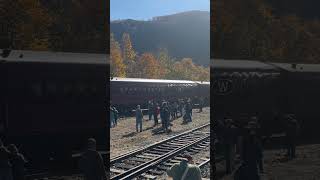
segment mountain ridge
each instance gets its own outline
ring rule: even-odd
[[[123,33],[127,33],[130,35],[133,46],[138,53],[150,52],[155,53],[162,48],[166,48],[171,56],[178,59],[187,58],[192,58],[196,64],[207,66],[210,64],[210,13],[207,11],[186,11],[169,15],[159,16],[155,17],[151,20],[134,20],[132,19],[116,20],[110,22],[110,27],[111,33],[113,33],[116,39],[120,42]]]

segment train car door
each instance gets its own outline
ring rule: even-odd
[[[7,95],[6,94],[7,80],[6,76],[7,77],[6,72],[7,72],[5,68],[6,66],[5,62],[0,62],[0,81],[1,85],[0,86],[0,136],[4,136],[7,125],[7,113],[6,115],[7,109],[7,104],[6,99]]]

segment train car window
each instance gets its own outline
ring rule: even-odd
[[[123,94],[124,94],[124,88],[120,88],[120,93]]]
[[[77,88],[80,95],[86,95],[87,93],[86,92],[87,88],[85,84],[80,82],[77,84]]]
[[[91,91],[93,96],[96,96],[98,92],[96,87],[95,86],[91,86]]]
[[[70,97],[72,94],[72,85],[68,83],[65,83],[63,89],[63,94],[68,97]]]
[[[57,85],[53,82],[49,82],[47,83],[46,84],[46,89],[48,93],[48,94],[53,95],[57,93]]]
[[[132,94],[132,88],[129,88],[128,92],[126,93],[130,95]]]
[[[42,84],[39,82],[35,83],[32,85],[32,91],[33,95],[40,97],[43,95],[43,91]]]

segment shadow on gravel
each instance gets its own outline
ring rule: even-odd
[[[183,125],[185,125],[191,122],[189,121],[184,121],[180,124]]]
[[[127,134],[126,134],[122,136],[124,138],[131,137],[137,134],[136,132],[132,132]]]
[[[143,131],[147,131],[148,130],[153,129],[153,127],[149,127],[145,129],[143,129]]]
[[[162,127],[157,128],[152,130],[152,135],[162,134],[165,133],[165,132]]]

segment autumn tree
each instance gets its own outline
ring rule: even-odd
[[[127,69],[127,73],[128,75],[133,77],[135,76],[136,68],[137,64],[135,60],[136,56],[136,54],[134,50],[133,45],[132,46],[130,35],[127,33],[123,33],[122,38],[122,52],[125,65],[126,63]]]
[[[13,48],[18,49],[43,50],[48,50],[50,42],[50,35],[49,30],[52,24],[52,18],[49,13],[47,9],[42,5],[40,1],[36,0],[13,0],[9,1],[1,1],[1,11],[3,11],[2,16],[0,19],[0,23],[9,22],[13,30],[13,36],[14,34],[13,43]]]
[[[211,52],[212,58],[237,59],[249,59],[265,61],[288,62],[313,63],[319,62],[320,51],[319,44],[320,32],[315,22],[307,19],[304,19],[293,14],[284,14],[278,15],[274,13],[274,9],[264,0],[250,0],[242,2],[235,0],[226,1],[218,0],[211,3],[211,9],[212,13],[211,20],[211,29],[212,33],[211,40]]]
[[[134,61],[136,56],[136,54],[133,48],[131,41],[130,35],[128,33],[124,33],[122,36],[123,56],[126,62],[129,61]]]
[[[114,36],[111,32],[110,39],[110,70],[111,76],[121,77],[125,77],[126,75],[126,66],[123,62],[123,60],[120,45],[114,38]]]
[[[157,58],[159,62],[160,66],[160,77],[163,78],[167,79],[171,77],[172,75],[170,74],[172,74],[174,61],[169,55],[168,50],[164,48],[165,49],[159,49],[158,55]]]
[[[160,65],[156,58],[150,53],[143,53],[139,59],[137,63],[137,68],[136,75],[137,73],[139,77],[144,78],[155,79],[159,78],[160,72]]]

